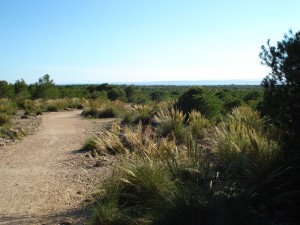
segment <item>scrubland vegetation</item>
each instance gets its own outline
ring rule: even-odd
[[[120,118],[119,122],[115,122],[110,129],[106,129],[88,139],[81,150],[91,152],[93,156],[109,154],[117,158],[113,174],[100,188],[91,207],[93,216],[91,223],[103,225],[124,224],[219,224],[259,224],[298,224],[298,217],[300,193],[299,186],[300,175],[299,148],[299,113],[300,39],[299,33],[285,35],[284,39],[275,46],[263,46],[260,56],[263,63],[271,68],[271,73],[263,81],[262,86],[234,86],[184,87],[170,86],[163,88],[155,86],[121,86],[105,84],[97,85],[77,85],[61,86],[55,85],[48,75],[43,76],[37,83],[28,85],[22,80],[10,85],[5,81],[0,81],[0,122],[1,130],[5,130],[9,125],[9,117],[15,113],[17,109],[24,109],[25,114],[32,115],[41,114],[46,111],[56,111],[76,109],[82,109],[82,116],[89,118]]]

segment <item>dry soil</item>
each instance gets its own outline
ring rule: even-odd
[[[34,134],[26,137],[20,142],[10,146],[6,146],[0,149],[0,224],[61,224],[66,223],[79,224],[83,224],[88,215],[85,205],[86,200],[99,186],[102,180],[110,174],[112,162],[108,157],[99,157],[95,160],[79,150],[82,146],[87,136],[112,122],[111,120],[100,120],[84,119],[80,117],[80,111],[49,113],[42,116],[42,123],[38,131]]]

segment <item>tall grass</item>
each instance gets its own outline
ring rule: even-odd
[[[200,140],[205,138],[206,129],[212,126],[210,121],[203,115],[199,112],[194,110],[192,110],[191,114],[190,112],[187,121],[190,131],[196,139]]]
[[[177,141],[175,135],[161,136],[151,125],[143,126],[141,122],[136,128],[126,126],[117,131],[112,131],[105,135],[105,139],[115,140],[116,136],[121,149],[127,149],[118,158],[118,164],[112,177],[106,180],[94,206],[94,215],[92,224],[153,224],[157,225],[164,224],[170,225],[197,224],[213,225],[238,224],[265,224],[271,217],[258,218],[259,210],[255,207],[269,198],[252,198],[264,192],[258,188],[265,190],[266,186],[254,186],[253,182],[259,177],[261,183],[268,183],[268,179],[274,179],[278,173],[272,174],[269,169],[278,151],[278,144],[261,130],[263,122],[256,112],[245,108],[237,108],[221,123],[214,128],[212,124],[197,112],[193,112],[187,121],[187,130],[193,130],[188,126],[194,126],[199,129],[211,129],[206,134],[211,143],[207,144],[199,139],[196,132],[186,133],[185,142],[181,143]],[[159,123],[172,120],[184,124],[184,115],[176,110],[159,112],[156,117]]]
[[[155,117],[155,120],[158,124],[158,130],[161,135],[165,137],[170,135],[174,135],[177,141],[182,143],[184,140],[187,133],[187,131],[185,127],[185,116],[182,111],[171,108],[171,109],[166,108],[160,110]]]
[[[279,147],[276,141],[263,132],[263,120],[259,117],[258,113],[249,108],[241,107],[233,110],[229,117],[229,121],[226,123],[220,123],[215,130],[215,141],[216,153],[218,157],[218,164],[224,173],[230,175],[234,181],[244,179],[244,180],[261,173],[264,168],[268,168],[274,160],[278,152]]]

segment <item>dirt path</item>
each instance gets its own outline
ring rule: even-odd
[[[72,224],[82,224],[80,221],[84,215],[84,201],[95,189],[103,177],[106,177],[109,172],[109,160],[103,159],[103,167],[94,167],[95,160],[85,156],[85,154],[78,152],[85,139],[97,125],[98,128],[103,122],[81,119],[79,111],[68,112],[50,113],[43,116],[43,122],[38,132],[31,136],[26,137],[23,141],[12,146],[7,146],[0,150],[0,224],[58,224],[64,221],[72,221]]]

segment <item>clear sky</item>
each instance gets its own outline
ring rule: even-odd
[[[45,74],[50,74],[56,83],[91,83],[193,80],[236,79],[261,79],[268,74],[268,69],[261,65],[259,57],[260,47],[270,38],[273,44],[282,39],[284,34],[290,29],[295,32],[300,30],[300,0],[294,0],[182,0],[0,0],[0,80],[6,80],[12,83],[22,78],[28,83],[33,83]]]

